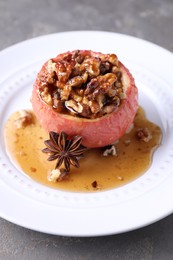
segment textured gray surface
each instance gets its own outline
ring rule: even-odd
[[[173,51],[173,0],[123,0],[119,1],[113,0],[84,0],[39,0],[35,1],[27,0],[0,0],[0,50],[20,41],[41,35],[56,32],[74,30],[103,30],[124,33],[148,40]],[[94,238],[74,238],[55,236],[40,233],[25,229],[0,218],[0,259],[56,259],[103,259],[148,260],[152,259],[162,260],[173,259],[173,217],[170,216],[154,224],[144,228],[124,234]]]

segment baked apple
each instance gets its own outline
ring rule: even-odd
[[[82,144],[90,148],[106,146],[113,143],[126,133],[133,121],[138,107],[138,92],[132,76],[127,68],[120,62],[115,54],[104,54],[87,50],[77,50],[60,54],[56,57],[49,60],[45,63],[38,74],[33,88],[32,97],[32,104],[35,114],[43,128],[47,131],[64,132],[71,136],[79,135],[82,136]]]

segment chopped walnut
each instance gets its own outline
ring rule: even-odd
[[[98,184],[97,181],[93,181],[91,184],[93,188],[97,188]]]
[[[47,69],[49,74],[50,74],[55,71],[55,65],[57,64],[50,59],[47,64]]]
[[[53,182],[61,181],[61,180],[65,178],[65,175],[66,177],[68,173],[65,169],[61,168],[62,169],[55,169],[50,172],[48,176],[48,181]]]
[[[148,128],[139,128],[136,133],[136,135],[139,141],[140,140],[145,142],[149,142],[152,138],[152,135]]]
[[[44,87],[44,88],[40,93],[41,97],[44,101],[45,102],[49,105],[52,105],[52,98],[49,92],[49,88],[48,87]]]
[[[73,78],[68,80],[66,84],[71,87],[80,87],[82,83],[83,84],[85,80],[82,76],[75,76],[77,77],[73,77]],[[87,75],[86,73],[85,75]]]
[[[110,155],[117,156],[117,150],[115,146],[113,145],[109,145],[111,146],[104,147],[107,149],[103,152],[103,156],[109,156]]]
[[[47,81],[50,85],[51,84],[55,83],[55,67],[56,63],[51,60],[49,60],[47,66],[47,70],[48,72],[47,77]]]
[[[83,109],[83,107],[80,103],[73,100],[69,100],[65,102],[65,107],[66,105],[67,109],[74,113],[80,113],[78,114],[82,113]]]
[[[118,59],[116,55],[115,54],[111,54],[109,57],[108,61],[112,64],[118,66]]]
[[[70,63],[67,60],[63,59],[65,60],[58,61],[55,66],[55,71],[59,81],[63,83],[64,83],[68,80],[70,75],[72,71],[72,67]]]
[[[61,99],[60,100],[65,102],[65,101],[69,99],[72,88],[70,85],[65,85],[63,89],[61,90],[60,95]]]
[[[99,75],[100,73],[100,60],[99,58],[89,57],[91,58],[86,58],[83,62],[81,66],[81,70],[86,70],[91,77],[95,77]]]
[[[117,107],[121,105],[121,101],[126,98],[126,94],[124,90],[125,89],[122,83],[122,74],[120,70],[118,58],[115,54],[106,54],[96,53],[89,51],[78,51],[68,52],[49,60],[46,65],[44,70],[41,71],[38,77],[39,83],[39,91],[41,99],[46,103],[54,108],[57,112],[68,113],[76,116],[90,118],[96,118],[113,112]]]
[[[29,111],[25,110],[19,110],[18,113],[19,117],[14,121],[14,124],[17,129],[24,128],[33,123],[33,119],[32,115]]]
[[[91,185],[94,190],[101,190],[101,184],[100,186],[96,180],[92,182]]]

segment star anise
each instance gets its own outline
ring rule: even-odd
[[[72,165],[78,168],[80,167],[78,159],[84,157],[83,153],[88,149],[81,144],[82,140],[82,136],[75,136],[71,138],[64,132],[59,133],[61,134],[54,132],[50,132],[49,134],[50,140],[48,140],[44,141],[44,143],[47,147],[42,150],[42,152],[47,153],[49,154],[48,161],[52,161],[57,159],[57,162],[55,168],[56,169],[60,168],[60,167],[63,163],[64,165],[65,170],[68,174],[70,170],[70,165]]]

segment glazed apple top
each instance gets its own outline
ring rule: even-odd
[[[54,58],[46,62],[44,70],[41,70],[38,76],[39,94],[43,102],[50,106],[59,113],[69,114],[74,116],[87,118],[90,119],[94,119],[113,112],[120,106],[122,100],[126,98],[126,90],[122,83],[122,74],[120,70],[120,65],[117,56],[114,54],[105,54],[88,51],[75,50],[77,51],[68,52],[61,54]]]

